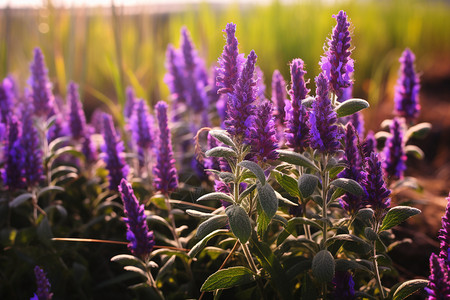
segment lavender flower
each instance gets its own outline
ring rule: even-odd
[[[231,195],[230,188],[227,184],[222,181],[218,180],[215,180],[214,183],[214,188],[216,192],[219,192]],[[222,206],[225,208],[231,205],[232,204],[228,202],[223,200],[220,200]]]
[[[337,116],[332,107],[331,102],[328,96],[328,83],[323,71],[316,79],[316,98],[312,105],[312,109],[309,120],[310,124],[310,143],[312,148],[321,151],[319,152],[335,153],[340,147],[339,138],[340,140],[341,135],[336,124],[337,120]]]
[[[120,139],[115,130],[112,117],[104,112],[103,117],[103,131],[104,143],[101,148],[104,156],[104,160],[106,164],[106,167],[109,172],[108,176],[109,178],[109,186],[111,190],[116,190],[122,179],[127,177],[128,173],[128,166],[124,159],[124,148],[123,143]]]
[[[255,161],[264,163],[269,160],[275,160],[279,157],[276,151],[278,147],[274,118],[272,114],[272,102],[266,101],[257,106],[253,116],[248,119],[250,126],[247,135],[249,137],[251,148],[251,156]]]
[[[71,133],[73,138],[77,140],[82,138],[85,134],[86,128],[86,120],[81,101],[80,100],[78,90],[78,86],[74,82],[70,82],[68,88],[68,96],[67,100],[69,107],[70,111],[69,116],[69,125]]]
[[[449,262],[450,258],[449,252],[450,250],[450,195],[449,193],[449,197],[446,198],[447,202],[446,212],[442,218],[442,227],[439,231],[439,235],[438,238],[440,241],[440,250],[439,257],[444,260]],[[448,262],[447,265],[450,270],[450,265]]]
[[[340,11],[337,15],[333,15],[337,22],[337,24],[333,30],[331,39],[328,39],[328,48],[321,60],[320,65],[328,80],[332,91],[339,97],[342,93],[342,88],[349,87],[352,83],[350,75],[354,71],[353,66],[354,62],[350,57],[351,53],[350,44],[351,39],[349,30],[350,24],[347,20],[347,16],[344,11]]]
[[[374,135],[373,131],[369,131],[363,143],[362,144],[362,150],[365,157],[369,157],[372,152],[376,152],[377,142]]]
[[[133,112],[134,107],[136,100],[136,98],[134,90],[131,86],[128,86],[126,89],[126,100],[124,108],[124,116],[129,120]]]
[[[81,150],[83,154],[85,157],[85,161],[87,164],[91,164],[97,161],[97,157],[98,157],[97,153],[97,149],[95,147],[92,142],[91,135],[93,131],[92,127],[87,127],[82,145],[82,149]]]
[[[239,141],[242,142],[245,138],[245,133],[248,125],[247,120],[252,114],[254,107],[253,102],[255,101],[256,83],[254,76],[255,66],[257,57],[253,49],[248,56],[245,65],[235,86],[235,90],[230,95],[227,107],[227,118],[225,121],[226,130]]]
[[[361,169],[361,158],[360,158],[356,142],[355,129],[351,123],[347,123],[346,127],[345,146],[345,154],[344,158],[347,164],[347,166],[342,172],[338,174],[338,177],[343,178],[347,178],[352,179],[356,181],[361,184],[365,176]],[[356,196],[350,193],[345,193],[340,200],[340,205],[351,215],[355,214],[360,208],[364,207],[364,204],[360,196]]]
[[[9,78],[5,78],[1,84],[0,82],[0,118],[0,122],[6,124],[8,119],[9,115],[13,113],[14,101],[15,96],[14,98],[13,84]]]
[[[15,116],[11,116],[8,121],[7,126],[7,136],[5,144],[4,153],[5,158],[4,159],[5,166],[4,167],[2,176],[4,181],[5,186],[12,190],[20,189],[25,187],[25,182],[22,176],[22,167],[23,149],[20,141],[22,125],[20,122]]]
[[[159,129],[159,144],[156,150],[157,162],[154,168],[154,174],[155,176],[154,183],[156,190],[166,195],[177,188],[178,184],[177,173],[175,166],[175,160],[173,157],[173,153],[171,141],[171,134],[168,126],[167,109],[167,104],[160,100],[155,107]]]
[[[130,122],[131,127],[131,131],[133,135],[133,139],[140,148],[145,149],[149,149],[153,145],[152,126],[153,122],[153,118],[148,111],[148,107],[143,99],[138,99],[135,104],[133,111]]]
[[[142,259],[146,259],[151,252],[155,244],[153,231],[149,231],[144,210],[144,205],[139,203],[138,199],[136,197],[130,184],[124,179],[122,179],[118,188],[122,198],[124,206],[124,212],[126,216],[124,219],[127,227],[127,240],[129,241],[128,248],[132,253],[134,255]]]
[[[275,70],[272,77],[272,102],[276,105],[276,109],[275,114],[279,124],[283,124],[284,122],[285,116],[285,112],[284,107],[285,109],[286,95],[286,84],[283,77],[279,71]]]
[[[256,99],[260,101],[262,101],[266,99],[265,94],[266,89],[266,85],[264,83],[264,74],[260,67],[256,65],[255,69],[255,73],[256,79],[255,77],[256,83]]]
[[[177,103],[182,102],[182,103],[186,102],[186,90],[184,77],[183,70],[183,62],[181,59],[181,54],[173,46],[169,44],[166,53],[166,66],[167,72],[164,78],[164,82],[168,85],[171,96],[174,102]]]
[[[406,156],[404,150],[404,142],[403,138],[404,132],[404,119],[395,117],[390,126],[390,130],[391,136],[387,139],[385,148],[383,154],[385,159],[383,164],[383,168],[386,175],[393,178],[399,179],[403,177],[403,173],[406,168]]]
[[[355,299],[355,290],[354,288],[355,284],[351,273],[347,271],[336,271],[335,274],[333,281],[332,281],[335,287],[333,294],[333,299],[338,300],[348,300]]]
[[[304,70],[304,62],[300,59],[294,59],[290,65],[291,77],[291,88],[289,93],[291,100],[286,102],[285,111],[285,128],[286,145],[294,149],[294,151],[301,152],[309,145],[308,136],[309,138],[309,127],[307,121],[308,115],[306,110],[301,101],[306,98],[310,90],[306,88],[307,81],[306,83],[303,76],[307,73]]]
[[[220,88],[217,92],[221,94],[225,94],[233,92],[236,84],[240,75],[243,62],[243,57],[239,54],[238,47],[238,42],[235,36],[236,29],[236,25],[232,23],[228,23],[225,30],[222,30],[227,33],[226,41],[227,41],[222,53],[222,55],[219,59],[220,68],[217,68],[218,73],[216,83]]]
[[[418,115],[420,111],[419,96],[420,85],[418,77],[414,69],[414,64],[415,56],[409,49],[405,49],[400,59],[401,66],[399,72],[399,76],[395,90],[396,92],[394,97],[395,107],[395,111],[397,115],[404,117],[409,121],[414,120]]]
[[[425,288],[428,294],[428,300],[445,300],[450,298],[450,285],[449,272],[444,260],[434,253],[432,253],[430,257],[430,270],[429,283],[427,288]]]
[[[54,294],[50,292],[50,288],[51,286],[46,276],[46,274],[39,266],[35,266],[34,271],[36,279],[37,287],[36,293],[34,295],[31,299],[42,300],[51,300]]]
[[[48,116],[51,117],[55,118],[53,125],[50,127],[47,133],[47,140],[49,143],[53,141],[58,138],[65,136],[68,134],[68,130],[67,126],[63,117],[65,114],[61,112],[59,108],[56,105],[52,107],[50,112]]]
[[[32,89],[33,105],[34,103],[35,113],[37,116],[46,117],[50,113],[52,106],[53,108],[54,97],[51,90],[52,86],[48,78],[48,71],[45,65],[44,56],[39,48],[34,48],[34,59],[30,66],[31,74],[28,83]]]
[[[378,153],[372,152],[369,157],[366,158],[366,165],[365,170],[366,174],[366,178],[363,179],[362,184],[363,187],[366,191],[366,204],[370,205],[376,212],[377,216],[381,216],[384,212],[390,205],[390,197],[391,191],[387,188],[383,178],[383,173],[381,167],[381,163],[378,159]]]

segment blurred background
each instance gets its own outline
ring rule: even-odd
[[[433,124],[432,132],[426,139],[412,142],[425,150],[425,160],[409,159],[408,175],[415,176],[423,189],[419,194],[406,191],[404,197],[415,201],[415,205],[423,210],[423,215],[398,234],[413,238],[418,251],[423,251],[423,269],[415,274],[427,271],[428,256],[437,246],[435,239],[450,187],[450,25],[450,1],[416,0],[312,1],[196,1],[164,0],[100,1],[76,1],[2,0],[0,4],[0,79],[10,74],[17,79],[22,90],[26,86],[33,47],[40,47],[45,55],[54,93],[65,99],[67,81],[73,80],[79,84],[88,117],[98,105],[124,105],[126,85],[133,86],[138,96],[147,100],[151,106],[161,99],[169,101],[169,91],[163,80],[165,72],[165,51],[169,43],[179,46],[180,29],[184,24],[188,28],[199,52],[209,67],[215,65],[225,43],[222,30],[228,22],[236,22],[240,51],[247,54],[253,48],[258,56],[258,63],[265,75],[266,93],[270,99],[270,81],[274,70],[278,68],[285,78],[289,78],[289,61],[298,57],[305,61],[312,91],[314,78],[319,72],[319,61],[326,40],[336,22],[331,16],[342,9],[346,11],[352,23],[355,66],[354,97],[368,99],[372,107],[365,113],[366,129],[378,131],[382,120],[392,117],[394,88],[399,68],[398,60],[405,47],[410,48],[416,54],[416,69],[420,74],[422,87],[420,96],[422,109],[418,122],[429,122]],[[398,255],[406,260],[409,256]]]

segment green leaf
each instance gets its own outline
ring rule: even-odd
[[[215,230],[223,228],[227,223],[228,219],[226,215],[217,215],[213,217],[212,217],[200,224],[197,230],[196,237],[200,239],[202,239],[209,234]]]
[[[133,266],[126,266],[125,265],[124,270],[136,273],[144,277],[145,278],[147,278],[147,274],[140,268]]]
[[[191,209],[187,209],[186,212],[188,215],[199,218],[210,218],[216,216],[216,215],[211,213],[207,213]]]
[[[418,279],[414,279],[416,280],[410,280],[403,283],[396,289],[394,294],[393,296],[393,300],[401,300],[406,298],[417,291],[424,288],[428,285],[429,280]]]
[[[226,130],[210,130],[209,133],[212,136],[224,144],[225,144],[231,147],[236,148],[236,146],[228,134]]]
[[[253,184],[251,185],[244,190],[239,196],[239,203],[252,192],[256,189],[257,185],[258,184]]]
[[[292,226],[300,224],[306,224],[317,228],[321,230],[322,230],[322,226],[317,222],[307,218],[303,217],[294,217],[288,221],[288,226]]]
[[[205,152],[205,155],[208,157],[237,157],[237,156],[236,152],[232,149],[227,147],[220,146],[211,149]]]
[[[413,126],[408,129],[405,135],[407,139],[411,138],[412,137],[420,139],[425,138],[431,130],[432,126],[430,123],[424,122]]]
[[[63,137],[56,138],[56,139],[49,143],[48,148],[50,152],[54,152],[56,149],[57,148],[67,142],[70,141],[71,138],[67,136],[63,136]]]
[[[322,282],[330,282],[334,278],[335,270],[335,263],[334,259],[332,255],[329,251],[325,250],[320,250],[314,257],[312,263],[312,272],[315,278]]]
[[[261,184],[262,185],[264,186],[266,182],[266,178],[263,170],[259,165],[254,162],[246,160],[243,161],[238,164],[238,165],[249,170],[257,177]]]
[[[219,177],[223,182],[228,183],[233,182],[235,181],[235,177],[233,173],[229,172],[220,172],[219,175]]]
[[[363,270],[370,274],[374,274],[373,273],[370,269],[354,260],[340,259],[335,259],[336,270],[339,271],[355,270],[360,269],[358,270]]]
[[[258,212],[257,221],[257,229],[258,235],[262,237],[269,225],[271,220],[264,211],[261,207],[260,203],[258,201],[257,206],[257,214]]]
[[[370,247],[372,246],[365,241],[357,236],[350,234],[340,234],[329,238],[328,240],[327,238],[327,246],[329,246],[334,243],[334,242],[339,240],[343,241],[347,241],[354,242],[364,245],[368,246],[366,247]]]
[[[33,195],[30,193],[25,193],[23,194],[22,194],[13,199],[9,204],[9,206],[13,208],[18,206],[30,199],[31,199]]]
[[[279,160],[292,164],[309,168],[318,171],[320,171],[313,161],[312,161],[303,155],[298,153],[286,150],[278,150],[277,152],[279,155]]]
[[[315,176],[311,174],[303,174],[298,180],[298,188],[301,194],[303,199],[305,199],[311,196],[314,192],[319,183],[319,179]]]
[[[292,196],[295,197],[300,197],[300,193],[298,187],[297,181],[292,177],[286,174],[273,170],[272,173],[275,177],[277,182]]]
[[[370,106],[368,102],[366,100],[354,98],[353,99],[349,99],[341,103],[335,108],[337,115],[337,117],[342,117],[354,114],[355,113]]]
[[[193,258],[194,257],[203,249],[208,241],[215,236],[229,234],[229,232],[228,230],[220,229],[213,232],[212,232],[206,236],[200,241],[192,247],[189,253],[188,252],[189,257]]]
[[[361,196],[365,193],[364,192],[363,188],[361,187],[359,183],[351,179],[345,178],[340,178],[333,180],[329,185],[334,186],[342,189],[356,196]]]
[[[218,289],[227,289],[236,286],[240,285],[247,284],[255,280],[255,275],[250,269],[243,267],[233,267],[229,268],[220,270],[213,274],[209,276],[203,284],[200,290],[203,291],[212,291]]]
[[[387,230],[401,223],[410,217],[418,214],[422,212],[419,209],[411,207],[405,206],[397,206],[392,208],[391,208],[386,215],[383,220],[380,230]]]
[[[424,157],[424,152],[418,147],[414,145],[407,145],[404,149],[404,150],[406,154],[414,157],[418,159],[423,159]]]
[[[224,193],[218,192],[213,192],[202,196],[197,199],[197,201],[212,200],[222,200],[230,203],[234,203],[234,199],[231,196]]]
[[[374,215],[374,211],[370,208],[363,208],[358,211],[356,217],[361,220],[369,224],[372,222]]]
[[[57,186],[48,186],[39,190],[38,195],[37,193],[37,198],[39,198],[47,193],[55,191],[57,192],[61,192],[65,190],[63,187]]]
[[[162,249],[153,250],[150,257],[153,257],[157,255],[176,256],[184,260],[188,261],[190,258],[187,254],[186,252],[178,250],[170,249],[166,249],[162,248]]]
[[[230,227],[233,233],[239,240],[243,245],[247,242],[250,237],[252,229],[250,219],[245,210],[241,207],[237,205],[232,205],[227,207],[225,211],[228,217]]]
[[[257,186],[258,195],[259,203],[260,204],[262,209],[270,220],[272,219],[276,212],[278,208],[278,200],[274,191],[272,187],[268,184],[266,185],[261,185]]]
[[[48,246],[52,245],[51,244],[51,240],[53,237],[50,224],[47,217],[45,215],[40,222],[37,228],[37,233],[38,237],[41,242],[42,243]]]
[[[136,265],[137,264],[144,266],[145,266],[145,263],[143,261],[136,257],[132,255],[124,254],[119,254],[121,255],[117,255],[111,258],[111,261],[125,264],[129,264],[131,263]]]
[[[312,260],[311,259],[307,259],[295,264],[287,270],[287,277],[291,280],[295,279],[298,275],[307,271],[311,268],[312,262]]]

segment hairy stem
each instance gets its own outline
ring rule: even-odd
[[[324,153],[323,157],[323,161],[321,173],[322,185],[322,196],[323,200],[322,207],[323,229],[323,249],[327,249],[326,243],[327,239],[327,229],[328,231],[327,224],[327,198],[329,179],[329,172],[325,170],[328,162],[328,155]]]
[[[380,295],[382,300],[386,299],[385,298],[384,291],[381,280],[378,264],[376,255],[376,239],[373,243],[373,259],[375,275],[378,286],[380,290]],[[376,221],[375,228],[375,232],[378,232],[379,223],[377,222]]]

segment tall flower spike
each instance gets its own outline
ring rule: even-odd
[[[387,139],[383,154],[385,159],[383,164],[383,168],[387,177],[398,179],[403,178],[403,173],[406,168],[406,155],[404,149],[404,142],[403,138],[404,134],[404,119],[395,117],[390,126],[390,130],[391,136]]]
[[[111,190],[117,191],[117,188],[122,178],[126,178],[128,174],[128,166],[124,159],[124,148],[123,143],[120,138],[117,134],[111,115],[103,113],[103,133],[104,143],[102,146],[103,158],[106,164],[106,167],[109,172],[108,176],[109,178],[109,186]]]
[[[321,152],[332,153],[336,152],[340,147],[339,138],[340,140],[341,134],[337,126],[337,117],[336,113],[333,109],[328,94],[328,82],[323,72],[316,77],[316,98],[312,105],[309,121],[310,123],[310,144],[313,149],[317,149]]]
[[[272,114],[272,102],[266,101],[257,106],[254,114],[251,118],[248,136],[250,139],[251,150],[250,154],[256,162],[264,163],[268,161],[276,160],[278,156],[277,152],[278,146],[274,118]]]
[[[69,115],[69,125],[71,133],[73,138],[77,140],[82,138],[85,136],[86,126],[86,120],[85,115],[83,109],[82,103],[81,103],[78,91],[78,86],[74,82],[70,82],[68,88],[68,98],[67,98],[70,110]]]
[[[46,276],[46,273],[39,266],[35,266],[34,271],[36,279],[37,288],[36,292],[32,298],[30,299],[35,300],[33,299],[40,300],[51,300],[54,294],[50,292],[50,288],[51,286]]]
[[[325,73],[333,92],[339,97],[342,93],[342,88],[349,87],[352,83],[351,74],[354,70],[353,66],[354,64],[353,59],[350,58],[351,53],[350,44],[351,39],[349,30],[350,24],[347,19],[347,15],[344,11],[340,11],[337,15],[333,15],[337,23],[333,30],[331,39],[328,39],[328,47],[320,63],[322,69]]]
[[[369,131],[363,143],[362,144],[362,150],[365,158],[370,156],[372,152],[376,152],[377,144],[373,131]]]
[[[272,102],[276,105],[276,109],[275,114],[279,124],[284,124],[285,114],[286,90],[286,84],[284,79],[280,72],[277,70],[275,70],[272,77]]]
[[[126,89],[126,100],[124,108],[124,116],[128,119],[131,117],[136,100],[136,98],[134,90],[131,86],[128,86]]]
[[[152,127],[153,121],[153,117],[149,113],[147,105],[143,99],[138,99],[134,107],[130,122],[132,135],[134,140],[138,146],[143,149],[149,149],[153,144],[153,138],[152,133],[153,129]]]
[[[414,66],[415,56],[409,49],[405,49],[400,59],[401,66],[399,72],[399,76],[395,90],[394,103],[395,101],[395,111],[397,115],[404,117],[409,121],[414,120],[418,115],[420,111],[419,96],[420,85],[418,76],[415,71]]]
[[[130,184],[124,179],[122,179],[118,188],[122,198],[124,206],[124,210],[125,216],[124,221],[127,227],[127,240],[129,241],[128,248],[132,253],[134,255],[142,259],[146,259],[151,252],[155,244],[153,232],[149,231],[144,210],[144,205],[139,203]]]
[[[291,100],[286,102],[285,111],[285,135],[287,146],[291,147],[297,152],[302,152],[309,144],[309,126],[307,120],[308,114],[305,108],[302,104],[302,100],[306,98],[310,90],[306,88],[306,83],[304,77],[306,73],[304,70],[304,62],[300,59],[294,59],[290,65],[291,79],[291,88],[289,93]]]
[[[450,195],[449,193],[449,197],[446,198],[447,202],[447,205],[446,210],[441,222],[442,222],[442,228],[440,229],[438,238],[440,241],[440,250],[439,257],[444,260],[449,262],[450,258],[449,252],[450,250]],[[449,268],[450,271],[450,264],[446,263]]]
[[[252,115],[254,108],[253,102],[255,101],[256,88],[256,82],[254,77],[255,67],[257,57],[254,51],[252,50],[249,55],[238,80],[235,86],[235,90],[230,95],[227,107],[227,117],[225,124],[227,131],[240,142],[244,141],[246,137],[245,134],[248,126],[247,119]]]
[[[450,286],[449,271],[445,263],[444,259],[438,258],[440,257],[433,252],[430,257],[430,271],[429,282],[428,287],[425,288],[428,294],[428,300],[443,300],[450,299]]]
[[[335,286],[333,294],[333,299],[336,300],[350,300],[355,299],[355,290],[354,288],[355,284],[351,273],[347,271],[336,271],[335,274],[334,278],[332,282]]]
[[[5,163],[2,176],[4,181],[5,186],[7,186],[9,190],[13,190],[20,189],[25,187],[25,183],[22,174],[22,167],[23,149],[20,142],[22,125],[18,119],[14,116],[11,116],[8,121],[7,130],[7,136],[5,144],[4,153],[4,163]]]
[[[183,69],[183,62],[181,59],[181,54],[172,46],[174,45],[169,44],[166,53],[166,60],[165,64],[167,72],[164,78],[165,83],[168,85],[173,101],[180,102],[186,102],[186,89],[184,80]]]
[[[156,150],[157,161],[154,170],[155,180],[154,178],[154,183],[156,190],[166,195],[177,188],[178,184],[177,171],[175,167],[175,160],[173,157],[173,153],[171,141],[171,133],[168,126],[167,109],[167,103],[160,101],[156,104],[155,108],[159,130],[159,143]]]
[[[262,101],[266,99],[266,95],[265,94],[266,90],[266,86],[264,82],[264,74],[262,70],[259,66],[256,66],[255,68],[256,92],[256,100]]]
[[[82,148],[81,150],[85,157],[85,160],[87,164],[91,164],[97,161],[97,150],[92,142],[92,140],[91,136],[93,131],[92,127],[87,127],[84,139],[82,144]]]
[[[1,84],[0,82],[0,121],[4,124],[6,124],[9,116],[13,113],[14,101],[14,97],[13,84],[11,80],[9,78],[5,78]]]
[[[48,78],[48,71],[45,65],[44,56],[39,48],[34,48],[34,59],[30,66],[31,74],[28,83],[31,86],[34,107],[36,116],[47,117],[51,110],[54,104],[54,97],[51,90],[52,86]]]
[[[390,197],[391,191],[387,188],[383,178],[383,173],[381,167],[381,163],[378,159],[378,153],[372,152],[370,156],[366,158],[366,164],[365,168],[366,176],[362,183],[363,188],[366,190],[366,204],[370,205],[376,212],[377,216],[381,216],[384,212],[390,205]]]
[[[218,73],[217,76],[216,83],[220,88],[217,93],[224,94],[230,93],[234,91],[234,87],[238,80],[242,65],[243,61],[244,61],[243,56],[239,54],[237,37],[235,35],[236,29],[236,25],[232,23],[228,23],[225,30],[222,31],[226,33],[226,45],[225,45],[221,56],[219,60],[220,67],[217,68]]]

